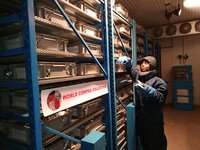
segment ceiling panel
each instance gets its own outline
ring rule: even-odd
[[[146,28],[150,28],[164,25],[185,22],[189,21],[200,20],[200,7],[196,7],[191,9],[185,8],[183,8],[183,0],[116,0],[123,4],[128,10],[131,18],[132,18],[138,23],[142,25]],[[165,11],[166,9],[169,11],[173,10],[178,7],[178,5],[179,3],[182,10],[182,12],[180,16],[171,15],[173,16],[168,21],[165,17]]]

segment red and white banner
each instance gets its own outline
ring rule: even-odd
[[[44,116],[48,116],[55,113],[68,108],[82,103],[100,96],[104,95],[108,93],[108,81],[106,80],[100,80],[102,81],[97,81],[79,84],[57,88],[44,90],[41,91],[41,102],[43,114]]]

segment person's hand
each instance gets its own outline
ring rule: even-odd
[[[142,94],[146,97],[153,97],[156,91],[156,89],[149,85],[143,83],[138,80],[137,79],[137,83],[134,84],[135,88]]]
[[[126,56],[122,56],[118,58],[116,62],[116,64],[126,64],[132,60],[128,57]]]
[[[133,65],[135,66],[132,66],[131,71],[131,76],[134,81],[137,82],[137,81],[139,77],[139,69],[137,65]]]

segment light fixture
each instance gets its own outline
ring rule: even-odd
[[[181,11],[182,11],[180,7],[180,4],[178,4],[178,8],[173,11],[173,14],[177,16],[180,16],[181,15]]]
[[[184,0],[183,5],[185,5],[183,6],[187,8],[196,7],[200,7],[200,0]]]
[[[177,15],[175,16],[180,16],[181,15],[181,11],[182,11],[180,7],[180,4],[177,5],[179,6],[170,12],[167,12],[167,10],[165,10],[165,16],[168,21],[172,16],[172,14]]]

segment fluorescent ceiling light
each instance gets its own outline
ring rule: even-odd
[[[200,0],[184,0],[184,4],[183,2],[184,6],[184,7],[188,8],[195,7],[200,7]]]

